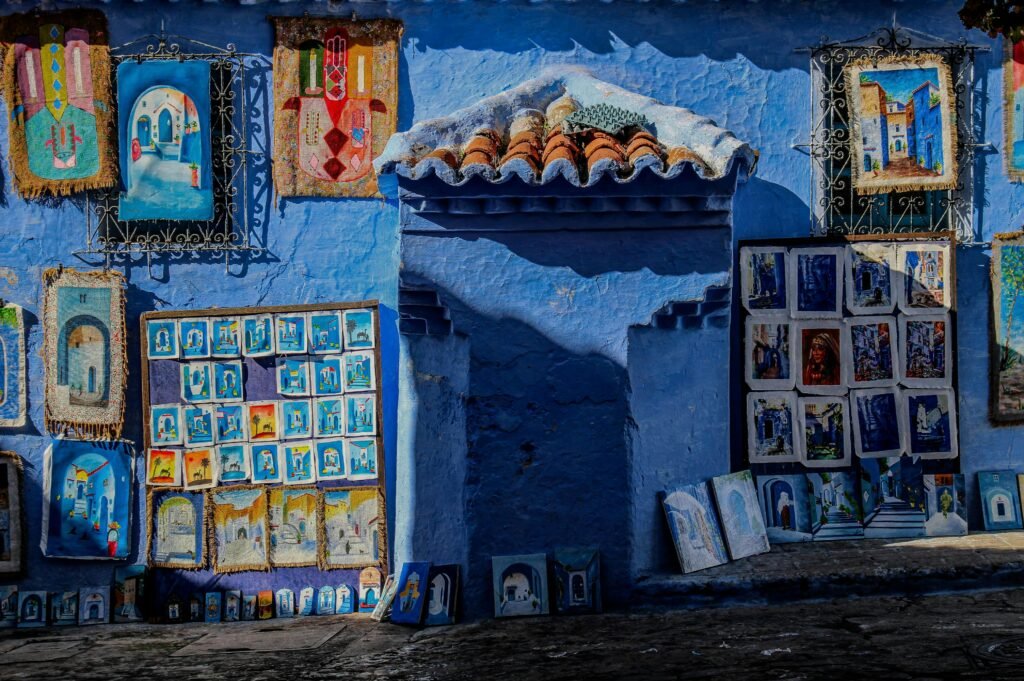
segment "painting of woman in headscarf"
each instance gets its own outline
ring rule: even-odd
[[[808,328],[802,330],[802,383],[806,386],[842,386],[842,378],[840,352],[839,330],[830,328]]]

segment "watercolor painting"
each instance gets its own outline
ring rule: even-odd
[[[177,320],[149,320],[147,324],[147,354],[149,359],[175,359],[179,358],[178,331]]]
[[[308,365],[312,384],[312,394],[317,396],[328,395],[338,395],[343,392],[342,379],[342,358],[337,356],[319,356],[310,358]]]
[[[179,405],[160,405],[151,407],[150,414],[150,439],[153,445],[161,446],[174,445],[182,445],[184,441],[183,430],[181,426],[181,414]]]
[[[258,603],[258,594],[244,593],[241,598],[240,620],[245,621],[253,621],[257,619]]]
[[[1024,314],[1019,314],[1017,308],[1024,296],[1024,238],[1017,236],[1001,238],[997,236],[992,241],[991,281],[993,306],[992,356],[993,360],[993,383],[990,417],[997,422],[1010,423],[1024,421],[1024,340]],[[1014,49],[1015,56],[1024,51],[1021,43],[1016,43]],[[1014,68],[1020,70],[1020,64],[1015,63]]]
[[[343,400],[339,398],[319,398],[314,400],[315,417],[314,422],[314,432],[316,437],[329,437],[342,435],[344,431]]]
[[[802,438],[796,436],[796,394],[792,392],[752,392],[747,395],[748,435],[748,455],[750,463],[796,462],[802,459],[799,448],[802,444]]]
[[[802,434],[803,440],[802,444],[803,464],[808,467],[839,467],[849,465],[851,461],[850,424],[848,403],[846,397],[799,397],[797,410],[798,422],[798,432]]]
[[[242,318],[243,344],[243,355],[249,357],[259,357],[273,355],[275,350],[274,339],[274,324],[272,315],[265,314]]]
[[[230,444],[217,446],[218,468],[218,479],[221,484],[234,484],[248,481],[250,477],[250,457],[247,444]]]
[[[798,324],[796,330],[799,361],[797,380],[797,388],[802,392],[819,395],[842,395],[846,393],[844,370],[848,355],[844,351],[841,328],[842,322],[823,321]]]
[[[902,415],[902,398],[898,389],[869,389],[850,391],[850,404],[853,411],[852,419],[854,452],[861,458],[887,457],[900,456],[906,449],[906,427]]]
[[[189,599],[189,620],[193,622],[200,622],[204,621],[204,608],[205,596],[201,593],[192,593]]]
[[[177,486],[181,485],[181,450],[165,449],[148,449],[147,453],[146,466],[146,485],[161,487]]]
[[[267,495],[263,489],[238,486],[214,491],[211,495],[213,532],[213,565],[215,573],[222,573],[269,569],[267,535]]]
[[[314,441],[318,481],[342,480],[346,477],[344,448],[346,443],[341,439],[329,439]]]
[[[683,573],[689,573],[728,563],[726,549],[717,518],[707,487],[707,482],[693,485],[685,485],[671,491],[659,494]]]
[[[752,390],[790,390],[795,386],[794,357],[792,350],[792,324],[785,318],[750,317],[746,320],[745,371],[745,381]]]
[[[208,489],[215,486],[218,478],[218,460],[214,448],[209,447],[194,449],[188,449],[183,452],[183,481],[185,489],[192,490]]]
[[[309,351],[314,354],[338,353],[342,351],[342,320],[340,312],[311,312],[308,317],[310,346]]]
[[[847,373],[847,383],[849,387],[856,388],[891,387],[896,385],[899,378],[899,366],[897,346],[895,342],[897,329],[895,317],[877,316],[867,316],[847,319],[845,329],[845,343],[852,357],[844,363]]]
[[[44,455],[44,476],[43,497],[47,500],[43,509],[41,549],[46,557],[89,559],[126,559],[131,551],[130,523],[134,482],[134,450],[125,442],[107,443],[58,439],[53,442]]]
[[[148,60],[125,60],[117,66],[118,131],[120,168],[124,189],[120,196],[118,218],[123,221],[138,220],[175,220],[208,221],[214,218],[214,199],[212,169],[210,63],[206,61]]]
[[[344,392],[372,391],[376,389],[375,358],[373,352],[348,352],[343,355],[344,361]]]
[[[375,335],[373,314],[372,310],[345,310],[343,314],[344,326],[344,346],[346,350],[359,350],[373,348],[375,344]]]
[[[279,314],[275,316],[275,340],[277,354],[305,354],[307,350],[307,319],[305,314],[298,313],[294,314]]]
[[[22,462],[20,456],[12,452],[0,452],[0,574],[17,575],[22,573],[22,562],[25,555],[25,544],[22,534],[24,530],[22,498]]]
[[[751,314],[786,312],[788,308],[788,253],[784,247],[742,247],[740,251],[740,262],[742,301],[744,307]]]
[[[229,590],[224,593],[223,608],[223,621],[228,622],[235,622],[240,620],[241,610],[241,603],[242,595],[240,590]]]
[[[925,528],[927,536],[960,536],[968,534],[968,525],[966,499],[966,487],[964,474],[943,474],[923,475],[923,483],[927,518]]]
[[[239,319],[235,317],[210,318],[210,332],[211,356],[217,358],[232,358],[241,356],[241,329]]]
[[[349,614],[355,612],[355,602],[352,588],[344,584],[337,587],[336,592],[336,614]]]
[[[403,564],[397,583],[397,592],[391,615],[391,622],[398,624],[419,625],[422,621],[427,600],[428,580],[431,564],[427,562],[408,562]]]
[[[251,473],[253,482],[261,484],[280,483],[283,479],[283,472],[280,461],[280,446],[276,443],[255,443],[249,446],[251,457]]]
[[[214,406],[214,411],[216,419],[216,438],[217,442],[226,444],[231,443],[245,442],[248,438],[247,428],[248,422],[245,405],[239,404],[219,404]]]
[[[953,188],[956,182],[956,157],[957,149],[954,95],[949,65],[939,56],[915,51],[907,56],[883,60],[865,59],[850,62],[844,69],[851,130],[851,149],[854,189],[862,195],[895,191],[941,190]]]
[[[377,442],[373,439],[350,438],[345,440],[346,448],[347,471],[349,479],[355,481],[376,479],[378,475],[377,454]]]
[[[47,593],[43,591],[20,591],[19,596],[17,628],[35,628],[47,626]]]
[[[316,615],[331,615],[335,614],[336,608],[336,592],[333,586],[325,585],[318,588],[316,603]]]
[[[827,318],[840,317],[842,313],[842,287],[841,268],[844,262],[844,249],[835,247],[793,249],[790,253],[789,287],[791,300],[790,311],[793,318]]]
[[[822,471],[806,474],[811,486],[811,500],[812,516],[811,529],[814,541],[825,541],[859,539],[864,537],[864,530],[861,522],[862,514],[857,495],[857,481],[853,473],[845,471],[828,472]]]
[[[257,619],[261,620],[270,619],[274,616],[275,606],[275,595],[273,591],[269,590],[260,590],[257,595]]]
[[[226,362],[216,362],[212,364],[214,371],[214,399],[219,402],[241,402],[244,398],[243,364],[240,360]]]
[[[359,567],[375,564],[379,561],[382,547],[379,523],[383,521],[378,490],[372,487],[322,490],[324,523],[322,568]]]
[[[309,364],[305,356],[292,358],[288,357],[278,357],[276,361],[277,373],[277,389],[279,394],[283,396],[310,396],[310,390],[308,370]]]
[[[868,538],[919,537],[925,535],[926,514],[922,464],[920,459],[896,456],[889,458],[872,458],[861,461],[861,508],[863,512],[864,536]]]
[[[114,581],[112,609],[113,621],[117,623],[140,622],[145,621],[146,585],[146,567],[142,565],[131,565],[117,568],[114,572]]]
[[[300,616],[308,616],[313,614],[315,605],[315,591],[311,586],[306,586],[300,590],[297,608],[297,614]]]
[[[9,628],[13,628],[16,626],[18,614],[18,587],[15,585],[0,585],[0,629]]]
[[[212,374],[209,362],[180,363],[181,397],[184,402],[195,403],[211,402],[213,398]]]
[[[311,409],[311,404],[309,400],[283,400],[279,403],[281,423],[281,433],[282,439],[307,439],[313,436],[313,427]]]
[[[79,589],[79,626],[105,624],[110,621],[110,586],[97,586],[95,587],[85,587]]]
[[[527,555],[492,556],[492,572],[495,618],[536,615],[545,615],[549,613],[548,568],[546,554],[531,554]]]
[[[770,547],[764,523],[760,513],[759,506],[751,472],[747,470],[712,478],[711,483],[729,556],[732,561],[770,551]]]
[[[811,541],[811,484],[805,474],[790,474],[788,475],[769,475],[757,476],[755,481],[760,507],[768,538],[771,544]]]
[[[894,281],[895,249],[893,245],[884,243],[852,243],[846,247],[846,306],[854,314],[886,314],[894,311],[897,296]]]
[[[316,488],[277,488],[269,489],[270,557],[271,564],[276,567],[313,566],[317,564],[318,548],[318,501]]]
[[[1021,503],[1017,475],[1013,470],[978,471],[978,481],[985,531],[1017,530],[1022,529]]]
[[[311,483],[316,481],[316,465],[311,441],[296,441],[282,444],[282,457],[284,461],[284,485],[290,485]]]
[[[600,553],[592,549],[561,549],[556,551],[552,561],[552,573],[554,580],[554,602],[556,613],[563,614],[599,613],[602,609],[602,600],[600,570]],[[442,568],[454,568],[454,582],[457,587],[458,566],[434,566],[431,570],[431,591],[428,605],[427,624],[454,623],[454,610],[448,611],[448,622],[439,621],[432,622],[435,582],[443,573]]]
[[[21,307],[8,303],[0,306],[0,428],[19,428],[25,425],[27,412],[25,332],[23,311]]]
[[[205,318],[183,319],[178,322],[180,341],[180,354],[182,359],[201,359],[210,357],[210,333],[209,320]]]
[[[78,591],[64,591],[51,593],[49,597],[50,624],[54,626],[72,626],[77,625],[78,615]],[[0,599],[2,597],[4,587],[0,587]],[[0,628],[4,628],[1,620],[0,622]]]
[[[901,311],[909,315],[935,313],[951,307],[950,289],[950,250],[948,244],[915,243],[911,245],[899,245],[898,250],[898,269],[901,273],[902,282],[899,303]]]
[[[904,406],[903,410],[907,426],[907,454],[927,459],[955,458],[958,454],[956,400],[953,390],[937,390],[917,389],[903,391]]]
[[[205,565],[206,547],[205,506],[205,495],[201,492],[155,490],[150,493],[149,505],[150,521],[148,558],[150,566],[182,569],[196,569]]]
[[[214,405],[200,404],[182,407],[185,446],[192,447],[208,446],[215,443],[216,439]]]
[[[171,594],[168,598],[165,604],[165,618],[163,621],[167,623],[180,623],[185,621],[185,609],[180,597],[176,594]]]
[[[375,567],[367,567],[360,572],[359,579],[359,612],[364,613],[372,612],[375,608],[381,596],[383,585],[383,577],[380,570]]]
[[[277,402],[273,401],[266,402],[254,402],[246,403],[248,418],[248,426],[249,436],[252,441],[277,441],[280,437],[280,431]]]
[[[427,575],[427,596],[425,610],[424,624],[428,626],[442,626],[455,624],[457,616],[458,594],[460,583],[460,567],[457,563],[447,565],[432,565]],[[584,598],[577,598],[579,591],[576,580],[570,579],[572,586],[569,601],[580,608],[585,600],[590,606],[596,594],[599,612],[600,605],[599,572],[596,578],[589,586],[598,588],[587,590]],[[573,570],[572,575],[582,572],[589,577],[593,576],[589,568],[589,564],[583,571]],[[598,564],[595,558],[593,565]]]
[[[900,334],[903,346],[902,353],[902,383],[909,387],[933,388],[950,387],[952,383],[952,345],[946,342],[947,333],[950,328],[948,315],[930,315],[917,317],[900,317]]]
[[[344,435],[349,436],[368,436],[376,434],[376,403],[374,394],[364,395],[344,395],[345,413],[345,428]]]
[[[275,616],[278,618],[293,618],[295,614],[295,599],[294,592],[289,589],[280,589],[275,594]]]

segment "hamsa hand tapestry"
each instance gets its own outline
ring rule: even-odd
[[[295,18],[274,18],[276,44],[274,53],[275,143],[274,183],[281,196],[365,197],[380,196],[372,163],[396,129],[397,109],[398,42],[402,32],[402,22],[386,19],[362,21],[303,17]]]
[[[63,195],[84,190],[113,186],[117,177],[111,109],[110,64],[106,18],[101,12],[92,10],[72,10],[41,14],[18,14],[0,18],[0,44],[3,48],[4,94],[10,116],[9,136],[11,164],[17,189],[22,196],[35,197],[45,193]]]

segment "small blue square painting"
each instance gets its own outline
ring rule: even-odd
[[[804,474],[757,476],[755,482],[768,537],[771,544],[811,541],[811,522],[810,483]]]
[[[847,345],[852,353],[852,362],[846,363],[848,385],[855,388],[886,387],[895,386],[898,378],[897,368],[899,364],[896,353],[896,317],[872,316],[850,319],[846,321]]]
[[[510,617],[534,615],[545,615],[549,613],[548,568],[546,554],[531,554],[527,555],[492,556],[492,577],[495,617]]]
[[[279,357],[276,361],[278,394],[285,396],[308,396],[310,392],[308,369],[309,364],[305,356],[292,358],[288,357]]]
[[[377,470],[377,442],[373,439],[367,439],[351,438],[346,440],[348,478],[354,481],[376,479],[378,475]]]
[[[309,365],[310,376],[312,383],[312,394],[317,395],[337,395],[342,393],[342,358],[334,356],[315,356],[310,358]]]
[[[852,472],[840,471],[838,472],[816,472],[806,474],[811,483],[812,523],[813,541],[825,541],[863,538],[862,513],[858,498],[856,477]]]
[[[151,493],[150,508],[152,526],[149,530],[150,542],[148,559],[151,566],[185,569],[201,568],[205,563],[206,552],[205,497],[204,492],[196,492],[165,490],[155,490]]]
[[[760,511],[751,471],[741,471],[732,474],[717,476],[711,480],[727,547],[731,559],[735,560],[770,551],[770,547],[763,520]]]
[[[803,443],[796,435],[796,402],[795,393],[788,391],[779,392],[752,392],[747,395],[748,435],[748,455],[750,463],[764,463],[795,462],[801,459],[799,446]]]
[[[50,624],[56,626],[72,626],[77,624],[78,600],[78,591],[63,591],[50,593],[49,600]],[[0,587],[0,599],[2,599],[3,587]],[[0,617],[0,628],[3,628],[2,621]]]
[[[920,389],[903,391],[904,413],[907,420],[908,440],[908,455],[931,459],[955,458],[958,454],[955,398],[952,390],[927,390]]]
[[[428,586],[426,610],[424,624],[428,626],[439,626],[455,624],[457,613],[460,567],[457,563],[447,565],[432,565],[428,575]]]
[[[117,66],[118,126],[120,173],[125,188],[119,199],[118,218],[123,221],[140,220],[208,221],[214,218],[214,200],[212,171],[210,62],[203,60],[186,61],[170,60],[125,60]]]
[[[219,592],[209,592],[205,594],[204,609],[204,621],[207,623],[220,623],[222,616],[222,594]]]
[[[344,355],[344,392],[372,391],[376,389],[375,368],[375,361],[373,352],[349,352]]]
[[[815,318],[838,317],[842,315],[842,283],[840,277],[840,266],[843,262],[843,248],[806,248],[791,250],[790,294],[792,298],[791,312],[794,318]]]
[[[316,611],[316,615],[331,615],[335,614],[336,608],[336,592],[333,586],[326,585],[320,587],[317,594]]]
[[[345,436],[364,436],[376,434],[376,409],[375,396],[371,394],[367,395],[356,394],[344,396],[345,410]]]
[[[355,611],[354,605],[353,591],[351,587],[343,584],[336,588],[336,614],[349,614]]]
[[[1021,504],[1017,477],[1013,470],[998,470],[978,472],[978,480],[985,530],[990,531],[1022,529]]]
[[[315,606],[315,590],[311,586],[306,586],[300,590],[297,611],[298,616],[308,616],[313,614]]]
[[[220,484],[230,484],[247,482],[250,476],[249,467],[249,454],[247,444],[232,444],[230,445],[222,445],[217,448],[217,454],[219,461],[217,468]]]
[[[307,320],[305,314],[280,314],[275,317],[275,340],[277,352],[281,354],[305,354],[307,350],[307,330],[306,326]]]
[[[289,589],[279,589],[275,595],[275,615],[279,618],[290,618],[294,617],[295,611],[295,600],[293,591]]]
[[[135,481],[133,467],[134,453],[128,445],[122,442],[109,443],[67,440],[55,440],[44,456],[44,507],[42,525],[44,529],[41,544],[43,554],[48,557],[95,559],[123,559],[128,557],[131,547],[130,521],[132,504],[131,496]]]
[[[194,359],[209,358],[210,352],[209,319],[184,319],[179,321],[180,347],[180,354],[182,359]]]
[[[151,407],[150,430],[150,436],[152,444],[157,446],[164,445],[183,445],[183,431],[181,427],[181,417],[179,405],[160,405]]]
[[[427,594],[428,577],[431,564],[427,562],[411,562],[403,564],[398,582],[398,588],[391,616],[391,621],[397,624],[419,625],[423,618]]]
[[[861,494],[860,499],[863,516],[864,536],[869,538],[918,537],[925,535],[925,524],[926,518],[922,460],[896,456],[889,458],[869,458],[861,460]]]
[[[602,608],[602,601],[600,579],[600,556],[597,551],[588,549],[556,550],[553,561],[554,591],[555,610],[560,614],[591,613],[600,612]],[[430,615],[428,605],[428,624]],[[429,605],[433,605],[432,598]]]
[[[369,310],[347,310],[343,312],[344,322],[344,348],[349,350],[374,348],[375,343],[375,337],[373,319],[373,312]]]
[[[313,430],[310,405],[310,400],[284,400],[280,402],[282,439],[300,439],[312,437]]]
[[[343,400],[339,398],[319,398],[314,400],[315,407],[314,426],[316,437],[326,437],[341,436],[343,432]]]
[[[290,485],[316,482],[316,467],[313,454],[312,443],[308,441],[287,443],[282,445],[282,456],[284,460],[284,484]]]
[[[273,317],[268,314],[246,317],[242,318],[243,340],[243,355],[250,357],[268,356],[274,354],[274,326]]]
[[[176,320],[149,320],[147,324],[147,353],[149,359],[175,359],[179,357],[178,331]]]
[[[185,445],[191,447],[211,445],[215,443],[214,406],[205,404],[201,405],[184,406],[183,411],[183,418],[185,430]]]
[[[705,482],[694,485],[683,485],[677,489],[659,494],[683,573],[689,573],[724,564],[728,562],[725,545],[713,505]]]
[[[18,628],[35,628],[47,626],[47,591],[21,591],[19,597]]]
[[[309,316],[309,326],[310,352],[315,354],[334,353],[342,352],[342,344],[341,327],[342,329],[341,314],[337,312],[311,312]]]
[[[215,406],[215,411],[217,430],[217,442],[225,443],[243,442],[248,439],[246,430],[247,422],[244,405],[238,404],[223,404]]]
[[[961,474],[935,474],[923,476],[923,483],[927,517],[925,525],[926,536],[958,536],[968,534],[965,477]]]
[[[181,396],[183,401],[192,403],[212,401],[213,390],[212,384],[211,368],[209,362],[192,362],[190,363],[181,363],[180,368]]]
[[[229,358],[241,356],[240,327],[239,319],[234,317],[226,318],[214,318],[210,320],[211,355],[218,358]]]
[[[788,302],[787,249],[780,247],[742,247],[740,253],[740,265],[743,306],[752,314],[767,312],[783,312],[787,310]]]
[[[901,289],[900,307],[903,312],[910,314],[937,312],[949,307],[949,294],[947,285],[949,277],[949,244],[935,245],[921,243],[899,246],[898,255],[898,267],[902,273],[903,285]]]
[[[853,444],[855,453],[861,458],[899,456],[904,450],[904,431],[900,417],[901,401],[895,389],[852,390],[850,397],[853,414]]]
[[[105,586],[79,588],[79,626],[103,624],[110,623],[110,586]]]
[[[240,360],[225,362],[216,362],[212,364],[214,371],[214,399],[219,402],[238,402],[244,399],[243,365]]]
[[[321,481],[338,480],[345,478],[344,451],[344,441],[340,439],[315,440],[317,471],[317,479]]]
[[[892,245],[883,243],[854,243],[847,246],[846,288],[847,306],[853,314],[875,314],[892,312],[895,306],[896,298],[893,282],[895,252]]]
[[[254,443],[250,445],[252,482],[264,484],[282,482],[283,474],[280,462],[280,445],[276,443]]]

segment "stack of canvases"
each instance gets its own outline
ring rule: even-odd
[[[860,241],[841,246],[810,247],[754,246],[740,248],[742,304],[747,312],[744,343],[748,456],[757,474],[757,488],[770,539],[781,542],[879,537],[965,534],[967,530],[963,476],[955,474],[957,453],[956,401],[953,389],[950,246],[944,241],[881,242]]]

